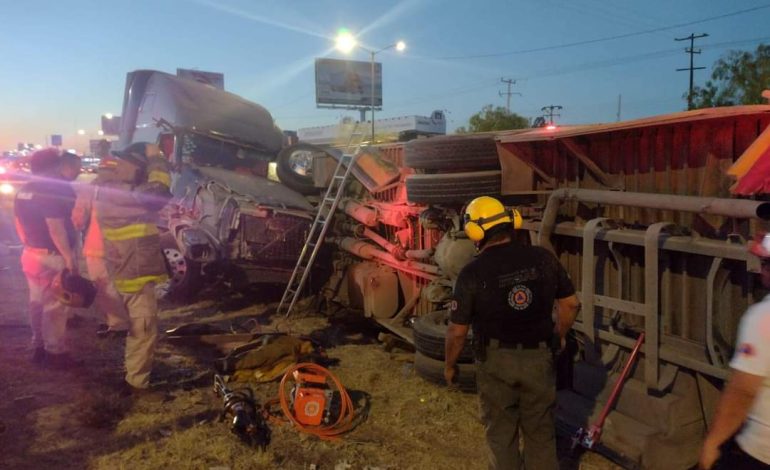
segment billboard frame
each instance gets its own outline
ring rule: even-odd
[[[315,63],[315,81],[316,103],[317,108],[332,109],[366,110],[370,109],[382,110],[383,99],[382,90],[382,63],[370,61],[358,61],[323,58],[316,58]],[[372,67],[374,67],[374,100],[371,93],[372,79]]]

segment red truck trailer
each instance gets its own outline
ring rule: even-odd
[[[610,124],[531,129],[476,135],[435,137],[363,150],[354,173],[365,176],[350,185],[329,241],[336,244],[335,271],[325,290],[326,301],[354,308],[416,344],[416,372],[439,383],[446,315],[443,309],[459,269],[474,255],[473,245],[463,234],[461,224],[462,205],[478,195],[492,195],[519,209],[525,218],[520,241],[545,246],[554,252],[571,275],[583,305],[574,329],[577,346],[571,353],[571,374],[558,396],[559,421],[567,430],[586,426],[599,414],[640,332],[646,335],[640,356],[605,423],[602,438],[605,448],[626,461],[648,468],[686,468],[694,464],[722,382],[726,378],[740,316],[763,293],[756,275],[760,261],[746,252],[755,235],[765,230],[770,213],[765,184],[769,142],[770,106],[739,106],[686,112]],[[472,357],[468,351],[461,366],[461,383],[473,389]]]

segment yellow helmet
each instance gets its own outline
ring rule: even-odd
[[[464,224],[464,230],[468,237],[475,242],[483,240],[486,232],[493,227],[506,223],[511,223],[516,230],[522,226],[522,218],[519,212],[515,210],[507,210],[499,200],[488,196],[481,196],[473,200],[467,205],[463,216]]]

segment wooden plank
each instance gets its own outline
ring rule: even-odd
[[[535,187],[535,173],[541,178],[553,187],[555,187],[553,179],[531,163],[524,159],[519,157],[515,152],[516,149],[510,144],[503,145],[498,143],[498,151],[501,167],[501,194],[505,195],[523,191],[532,191]]]
[[[733,160],[736,161],[749,147],[757,138],[758,135],[759,121],[756,116],[739,116],[735,122]]]
[[[679,124],[674,127],[674,131],[672,143],[671,163],[672,171],[672,193],[678,195],[689,195],[687,183],[687,165],[686,161],[689,150],[689,124]],[[676,214],[674,221],[680,225],[688,225],[691,219],[691,215],[681,212]]]
[[[573,139],[569,138],[561,139],[562,143],[568,151],[565,155],[570,155],[576,157],[592,174],[601,184],[609,188],[618,189],[618,185],[611,176],[605,173],[583,150]]]
[[[639,167],[638,171],[639,189],[640,192],[651,193],[655,192],[654,164],[655,134],[654,129],[642,129],[639,139]],[[655,215],[656,211],[653,209],[640,209],[639,222],[646,224],[650,224],[656,219]]]
[[[673,129],[670,127],[659,127],[656,134],[654,156],[654,167],[656,192],[664,194],[671,194],[672,190],[671,173],[671,141],[673,138]],[[673,211],[661,211],[661,220],[673,220]]]

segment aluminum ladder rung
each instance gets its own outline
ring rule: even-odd
[[[333,219],[333,215],[345,191],[345,184],[350,175],[353,165],[360,152],[364,133],[356,132],[358,125],[350,135],[346,150],[339,159],[330,183],[322,200],[317,209],[317,214],[308,232],[307,238],[298,258],[297,262],[276,311],[280,314],[285,306],[285,315],[288,317],[297,301],[304,286],[311,268],[328,229],[329,221]],[[328,212],[324,213],[325,208]]]

